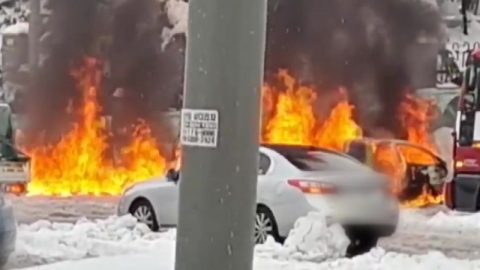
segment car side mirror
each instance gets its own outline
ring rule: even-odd
[[[175,182],[175,183],[178,182],[179,178],[179,172],[174,169],[169,169],[166,176],[169,182],[170,181]]]

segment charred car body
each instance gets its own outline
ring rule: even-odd
[[[437,198],[442,192],[445,180],[448,174],[447,163],[437,155],[426,148],[416,144],[401,140],[383,139],[374,139],[364,138],[351,141],[347,143],[344,151],[348,154],[377,171],[385,174],[394,179],[393,191],[397,194],[400,201],[403,202],[414,200],[425,192]]]

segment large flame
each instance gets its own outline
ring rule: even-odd
[[[339,89],[336,93],[337,98],[333,99],[334,105],[331,110],[327,110],[326,115],[322,115],[314,110],[316,104],[320,99],[312,87],[297,84],[294,78],[289,75],[287,71],[283,70],[279,72],[278,77],[286,89],[278,89],[271,85],[264,86],[263,93],[263,124],[262,141],[268,143],[292,144],[318,146],[344,152],[346,142],[362,137],[362,128],[352,119],[352,112],[353,108],[348,101],[348,97],[345,89]],[[407,132],[407,140],[424,147],[435,153],[436,149],[429,136],[427,128],[431,117],[430,111],[431,106],[426,101],[407,94],[405,99],[401,104],[399,114],[400,121]],[[386,146],[375,148],[374,158],[376,166],[380,166],[382,171],[388,173],[394,181],[394,189],[398,192],[402,189],[405,169],[405,162],[420,164],[432,164],[432,158],[420,151],[410,147],[400,147],[401,155],[399,156],[397,151]],[[442,198],[432,196],[425,191],[417,200],[408,202],[408,205],[417,206],[440,202]]]
[[[338,93],[339,101],[329,114],[325,121],[319,121],[317,116],[314,111],[312,104],[317,100],[317,96],[312,87],[302,86],[296,86],[295,80],[285,70],[281,70],[278,75],[280,80],[286,85],[286,91],[278,91],[272,86],[266,85],[263,92],[264,110],[264,114],[269,114],[270,118],[266,120],[262,141],[269,143],[311,145],[320,146],[336,150],[343,150],[344,143],[351,140],[362,136],[362,130],[352,119],[352,113],[353,107],[348,102],[348,98],[344,89],[340,89]],[[272,100],[276,100],[275,105],[272,106]]]
[[[72,73],[78,82],[78,90],[82,93],[83,101],[78,112],[70,105],[67,109],[77,116],[77,124],[55,144],[26,149],[33,159],[33,182],[28,186],[29,194],[56,195],[66,196],[84,194],[119,194],[129,185],[137,181],[141,181],[162,173],[169,167],[180,168],[180,148],[175,151],[176,159],[172,164],[168,164],[160,152],[159,148],[146,123],[140,121],[133,131],[130,144],[121,150],[115,160],[107,153],[111,150],[107,144],[108,132],[100,120],[101,108],[96,97],[101,80],[101,70],[96,59],[87,59],[85,65]],[[283,69],[278,76],[285,89],[280,90],[271,85],[265,85],[263,89],[262,131],[261,140],[268,143],[295,144],[319,146],[342,151],[346,142],[362,137],[362,129],[355,122],[352,117],[353,106],[349,103],[346,89],[339,89],[328,101],[324,111],[313,110],[320,100],[313,87],[300,85]],[[399,111],[400,119],[408,133],[408,140],[417,143],[435,152],[435,148],[429,139],[427,129],[429,107],[423,101],[407,95]],[[408,161],[428,162],[427,157],[418,152],[406,150],[403,154]],[[384,159],[394,165],[399,163],[387,149],[380,149],[375,153],[378,160]],[[426,193],[417,200],[408,204],[418,206],[438,201]],[[395,166],[391,168],[393,177],[397,172]]]
[[[85,65],[71,74],[78,80],[78,90],[82,92],[83,100],[81,108],[76,114],[78,121],[68,133],[64,135],[58,143],[25,150],[32,156],[33,162],[32,166],[33,180],[28,188],[29,194],[56,195],[63,196],[85,194],[120,194],[124,188],[135,181],[143,180],[163,172],[166,166],[166,162],[159,151],[155,141],[146,123],[139,123],[134,129],[130,145],[120,151],[119,164],[107,156],[107,130],[99,119],[101,109],[97,100],[97,94],[101,79],[101,72],[96,59],[87,59]]]

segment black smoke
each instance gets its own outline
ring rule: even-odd
[[[350,99],[356,108],[355,115],[361,126],[367,129],[383,128],[397,133],[401,131],[396,112],[406,89],[426,86],[435,81],[435,65],[437,53],[443,38],[443,24],[438,10],[430,3],[418,0],[268,0],[267,44],[265,81],[271,82],[279,69],[287,69],[302,82],[314,84],[321,98],[326,98],[341,85],[348,90]],[[100,0],[58,0],[53,23],[54,41],[50,47],[51,55],[40,73],[38,91],[32,96],[36,109],[33,120],[44,129],[51,130],[58,126],[68,100],[76,97],[75,83],[69,74],[72,66],[86,54],[96,53],[102,56],[110,68],[107,78],[102,103],[113,117],[123,121],[118,126],[126,126],[141,117],[151,123],[160,123],[160,131],[163,124],[156,116],[170,107],[181,107],[177,96],[182,94],[183,82],[185,35],[177,35],[164,52],[161,48],[161,34],[164,27],[171,27],[164,13],[164,7],[156,0],[117,0],[110,13],[98,13]],[[98,53],[95,48],[103,36],[108,42],[105,51]],[[124,89],[125,96],[119,101],[111,96],[119,88]],[[56,116],[57,121],[49,121],[52,115]]]
[[[437,53],[443,40],[443,24],[438,10],[431,3],[421,0],[327,0],[318,1],[306,0],[270,0],[268,7],[268,28],[266,58],[266,80],[270,81],[279,68],[286,68],[304,83],[310,83],[315,85],[320,97],[328,97],[330,91],[342,86],[348,90],[350,99],[356,108],[355,115],[362,127],[369,129],[380,127],[398,134],[401,130],[397,116],[398,105],[407,89],[429,86],[434,86]]]
[[[135,124],[139,118],[147,121],[152,129],[159,142],[165,142],[170,137],[168,123],[160,117],[161,113],[178,104],[177,94],[181,91],[183,75],[183,50],[185,45],[178,47],[178,42],[172,45],[166,52],[161,49],[161,36],[163,28],[170,26],[168,20],[162,10],[164,5],[156,0],[126,0],[118,2],[114,9],[111,31],[112,42],[109,48],[108,59],[111,68],[110,83],[110,95],[104,102],[111,108],[110,113],[113,117],[113,127],[114,135],[119,134],[117,131]],[[117,145],[125,142],[121,136],[114,136]],[[117,89],[122,89],[122,96],[113,97]],[[182,38],[177,36],[177,40]]]
[[[32,143],[38,143],[38,137],[41,132],[45,135],[44,139],[50,142],[57,140],[70,127],[69,123],[73,120],[66,109],[70,101],[74,102],[74,105],[81,101],[81,94],[76,87],[76,82],[70,72],[80,66],[85,56],[95,56],[99,53],[96,47],[99,36],[101,36],[99,24],[99,11],[100,5],[98,0],[50,0],[46,6],[52,14],[44,19],[43,31],[39,50],[41,59],[37,74],[33,78],[29,93],[26,98],[26,115],[29,121],[26,140]]]

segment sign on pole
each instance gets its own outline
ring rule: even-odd
[[[205,110],[187,109],[183,109],[181,117],[181,144],[185,146],[214,147],[213,148],[217,147],[218,131],[218,116],[219,118],[218,111],[214,110]]]

